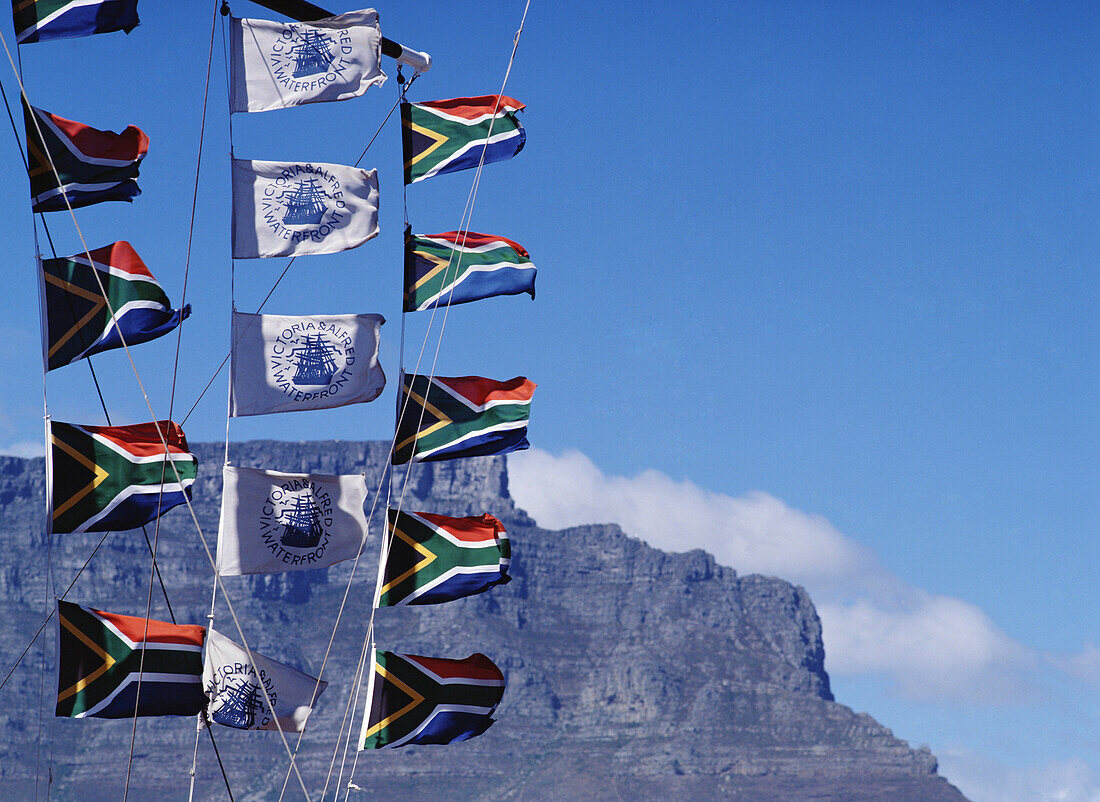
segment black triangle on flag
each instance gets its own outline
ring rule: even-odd
[[[402,135],[403,157],[405,176],[405,183],[411,183],[410,169],[414,162],[447,142],[449,137],[439,132],[432,131],[412,123],[409,117],[410,104],[402,104]]]

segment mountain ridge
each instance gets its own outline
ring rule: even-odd
[[[501,666],[509,683],[495,723],[484,736],[459,744],[359,754],[354,783],[366,792],[408,799],[437,799],[444,784],[450,799],[614,799],[690,793],[703,799],[960,800],[965,798],[936,772],[936,760],[927,749],[912,749],[869,716],[835,703],[825,668],[821,624],[806,590],[776,578],[739,574],[700,550],[671,554],[654,549],[609,523],[551,531],[540,528],[509,496],[505,459],[493,456],[413,467],[403,507],[453,515],[494,514],[506,524],[513,544],[512,582],[488,593],[444,605],[379,610],[375,635],[379,647],[453,658],[481,650]],[[33,786],[31,752],[38,752],[39,777],[53,752],[53,799],[114,799],[121,792],[131,722],[52,719],[52,693],[46,689],[41,722],[25,707],[5,716],[16,736],[0,748],[0,793],[20,793]],[[224,579],[252,648],[316,676],[330,631],[316,622],[334,620],[352,568],[346,563],[323,570]],[[5,642],[23,647],[42,618],[45,576],[35,552],[44,549],[44,461],[0,457],[0,525],[31,536],[15,544],[0,568]],[[377,526],[373,528],[324,677],[332,683],[320,700],[298,762],[314,797],[324,784],[366,626],[376,572]],[[364,473],[373,489],[387,460],[387,443],[250,441],[231,445],[233,464],[292,472]],[[127,614],[144,614],[149,576],[148,548],[139,532],[112,534],[68,596],[70,600]],[[157,556],[178,621],[205,622],[212,574],[185,507],[163,516]],[[193,725],[180,719],[140,719],[131,792],[182,798],[194,744]],[[236,799],[278,798],[288,760],[277,735],[217,728],[215,733]],[[194,512],[212,549],[216,538],[224,444],[193,444],[201,466],[194,490]],[[56,633],[31,651],[37,666],[23,665],[4,689],[10,700],[36,697],[52,679]],[[62,589],[99,538],[90,534],[54,537],[53,562]],[[196,798],[227,798],[206,735],[201,739]],[[223,602],[218,604],[213,626],[235,640],[239,639]],[[168,610],[156,590],[151,617],[168,620]],[[292,778],[286,798],[301,797]]]

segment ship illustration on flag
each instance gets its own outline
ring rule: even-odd
[[[295,62],[293,76],[297,78],[327,72],[334,59],[331,48],[334,43],[331,38],[315,30],[308,30],[301,34],[300,41],[291,51],[291,56]]]
[[[313,385],[317,386],[328,385],[339,368],[334,358],[337,355],[334,346],[319,335],[306,337],[303,345],[291,350],[291,358],[297,359],[297,367],[293,379],[294,384],[300,386]]]
[[[283,202],[285,211],[282,219],[285,225],[315,225],[320,223],[327,209],[324,199],[328,197],[315,179],[311,178],[299,182],[294,190],[288,190],[279,195],[278,199]]]
[[[247,679],[237,678],[229,682],[226,689],[220,694],[218,700],[220,704],[212,713],[211,719],[219,724],[240,729],[249,729],[255,725],[257,714],[262,712],[265,708],[258,686]]]
[[[299,496],[295,500],[294,505],[280,517],[280,522],[284,528],[280,541],[285,546],[297,548],[314,548],[319,542],[324,530],[320,522],[321,515],[311,497]]]

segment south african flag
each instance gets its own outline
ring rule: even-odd
[[[405,373],[399,407],[401,412],[393,455],[393,464],[453,459],[463,457],[501,454],[529,448],[526,435],[530,404],[536,385],[522,376],[504,382],[480,377],[433,377]]]
[[[107,201],[129,201],[141,194],[136,179],[139,173],[139,164],[148,152],[149,138],[142,130],[130,124],[122,133],[107,132],[24,104],[32,207],[33,212],[63,211],[70,207],[78,208]]]
[[[383,583],[379,589],[378,606],[416,605],[441,603],[480,593],[509,581],[510,543],[502,523],[490,514],[458,518],[424,512],[400,511],[391,508],[388,512],[389,537],[384,558]]]
[[[64,38],[78,37],[121,30],[128,33],[139,24],[137,12],[137,0],[13,0],[13,16],[17,42],[21,44]]]
[[[183,430],[171,421],[119,426],[91,426],[50,421],[49,428],[48,472],[49,528],[52,533],[121,530],[132,529],[146,524],[173,507],[187,502],[197,471],[197,459],[189,452]],[[162,436],[168,447],[166,453]]]
[[[418,311],[475,301],[496,296],[529,293],[533,299],[536,269],[524,247],[505,237],[474,232],[450,232],[430,235],[406,234],[404,312]]]
[[[128,718],[136,716],[195,715],[206,705],[202,682],[203,662],[201,652],[206,628],[196,625],[178,625],[133,616],[114,614],[59,600],[58,609],[60,641],[57,716],[72,717]]]
[[[490,96],[468,97],[401,105],[403,148],[406,184],[414,183],[439,174],[453,172],[477,167],[484,152],[484,164],[506,160],[519,153],[526,141],[526,133],[515,115],[526,106],[509,96]]]
[[[171,331],[190,314],[190,305],[175,311],[160,285],[128,242],[120,241],[84,254],[41,260],[45,320],[43,343],[47,370],[51,370],[99,352],[150,341]]]
[[[359,749],[395,748],[413,744],[446,744],[468,739],[481,734],[494,722],[492,716],[504,693],[505,681],[501,670],[485,655],[476,653],[462,660],[429,657],[374,650],[368,685],[368,700],[359,742]]]

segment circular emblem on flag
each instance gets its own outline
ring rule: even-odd
[[[215,676],[207,688],[207,694],[211,698],[210,715],[212,720],[223,725],[242,729],[263,728],[271,723],[270,710],[267,706],[254,667],[243,662],[218,666]],[[277,704],[277,694],[272,679],[261,670],[261,676],[273,706]]]
[[[320,320],[308,320],[286,327],[270,346],[269,371],[274,384],[289,398],[310,407],[313,402],[339,394],[344,386],[353,378],[356,359],[352,332],[341,324]]]
[[[353,50],[347,30],[340,32],[340,42],[328,32],[311,27],[288,24],[282,30],[278,38],[271,44],[267,60],[275,81],[290,92],[310,92],[342,79],[347,82],[344,74],[346,63],[340,56],[350,54]]]
[[[309,480],[294,479],[272,489],[262,506],[260,513],[260,535],[264,544],[273,555],[289,566],[306,566],[321,560],[330,542],[329,532],[333,524],[333,503],[330,494],[322,487]]]
[[[320,166],[309,164],[296,164],[286,168],[264,186],[261,213],[263,224],[279,237],[296,244],[304,241],[321,242],[345,224],[349,216],[340,181],[334,174]]]

